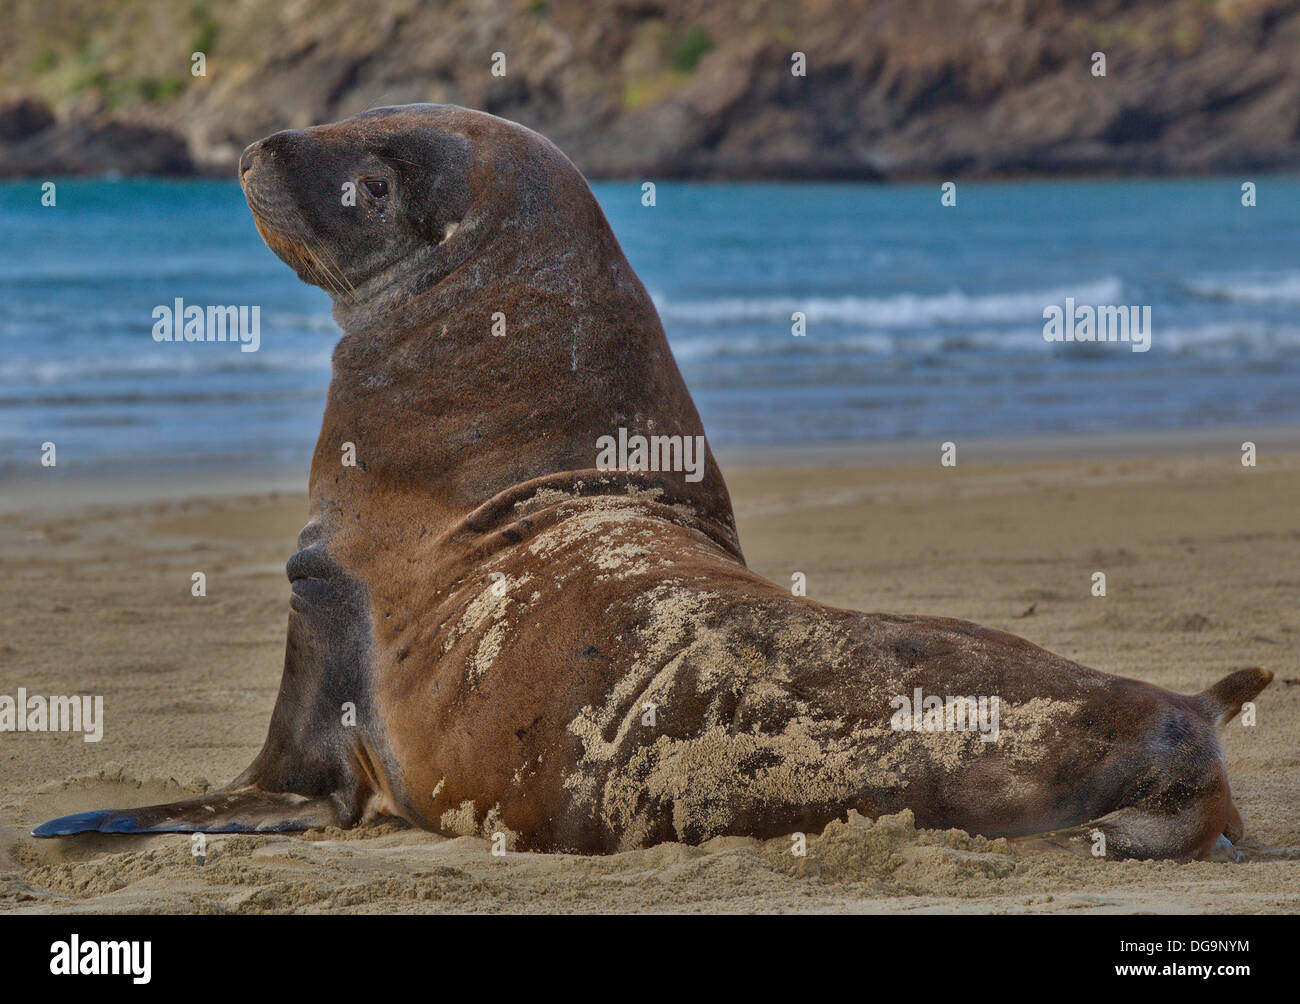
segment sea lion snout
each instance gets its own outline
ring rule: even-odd
[[[245,184],[249,174],[256,168],[260,169],[277,160],[287,162],[295,152],[305,145],[305,130],[282,130],[264,138],[252,142],[242,151],[239,162],[239,176],[241,184]]]

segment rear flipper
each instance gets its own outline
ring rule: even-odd
[[[1109,860],[1141,860],[1164,859],[1187,861],[1203,857],[1221,836],[1222,830],[1208,821],[1202,804],[1195,802],[1174,813],[1155,812],[1143,807],[1131,806],[1113,812],[1087,823],[1044,833],[1012,838],[1012,843],[1027,849],[1057,851]]]
[[[1244,703],[1252,700],[1273,680],[1273,673],[1260,666],[1234,672],[1193,698],[1201,715],[1216,728],[1221,728],[1240,712]]]
[[[1218,825],[1208,820],[1204,804],[1191,804],[1175,814],[1158,813],[1139,807],[1123,808],[1088,823],[1044,833],[1011,838],[1011,843],[1029,850],[1065,852],[1079,856],[1118,860],[1138,859],[1145,860],[1167,859],[1185,862],[1193,860],[1242,860],[1240,855]]]
[[[92,811],[63,816],[42,824],[31,831],[34,837],[64,836],[86,832],[129,834],[176,832],[231,833],[252,832],[286,832],[337,824],[339,820],[335,805],[330,798],[312,798],[290,793],[275,793],[247,787],[219,791],[200,797],[166,804],[133,809]]]
[[[1011,842],[1026,849],[1064,852],[1080,856],[1110,860],[1149,859],[1190,860],[1197,855],[1200,832],[1204,829],[1196,809],[1190,808],[1173,815],[1159,814],[1137,807],[1126,807],[1087,823],[1043,833],[1012,838]]]

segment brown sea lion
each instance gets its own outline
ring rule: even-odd
[[[1004,632],[945,618],[854,613],[797,597],[750,572],[743,560],[726,485],[706,446],[695,472],[596,470],[603,436],[704,436],[655,311],[579,171],[541,135],[489,115],[452,107],[419,105],[375,110],[335,124],[277,133],[244,151],[239,174],[258,228],[269,246],[304,279],[329,291],[342,333],[310,480],[310,519],[286,568],[292,584],[285,671],[265,746],[251,766],[226,789],[170,805],[65,816],[33,831],[42,837],[80,832],[271,831],[399,817],[428,830],[507,835],[518,848],[605,852],[670,840],[697,842],[722,833],[765,837],[818,828],[852,808],[869,817],[910,807],[920,825],[998,836],[1042,834],[1040,843],[1089,851],[1101,833],[1107,857],[1194,858],[1241,831],[1214,731],[1272,679],[1267,670],[1240,670],[1196,697],[1089,669]],[[980,728],[960,727],[964,696]],[[916,719],[902,710],[919,697]]]

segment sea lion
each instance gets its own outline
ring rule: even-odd
[[[579,171],[541,135],[496,117],[455,107],[415,105],[374,110],[331,125],[279,132],[247,148],[238,169],[248,203],[266,244],[304,279],[329,291],[342,333],[310,478],[310,519],[286,568],[292,588],[284,675],[264,749],[228,788],[169,805],[78,814],[40,825],[33,833],[291,830],[394,816],[431,830],[506,836],[517,848],[598,852],[733,833],[764,837],[817,829],[851,809],[872,817],[910,807],[919,823],[1088,852],[1104,834],[1107,857],[1192,859],[1241,834],[1214,730],[1270,682],[1268,670],[1241,670],[1194,697],[1090,669],[1003,632],[948,618],[856,613],[792,595],[746,568],[725,483],[706,445],[695,478],[675,470],[596,470],[595,458],[605,437],[703,437],[704,432],[652,305]],[[961,729],[951,697],[974,698],[981,729]]]

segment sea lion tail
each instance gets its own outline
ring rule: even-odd
[[[60,817],[41,824],[31,831],[34,837],[55,837],[87,832],[126,834],[177,832],[230,833],[253,832],[287,832],[338,823],[338,812],[329,797],[312,798],[292,793],[270,792],[251,787],[225,789],[183,801],[132,809],[90,811]]]
[[[1198,711],[1215,727],[1222,727],[1240,712],[1243,704],[1258,695],[1273,680],[1273,673],[1267,669],[1256,667],[1234,672],[1195,697]]]

